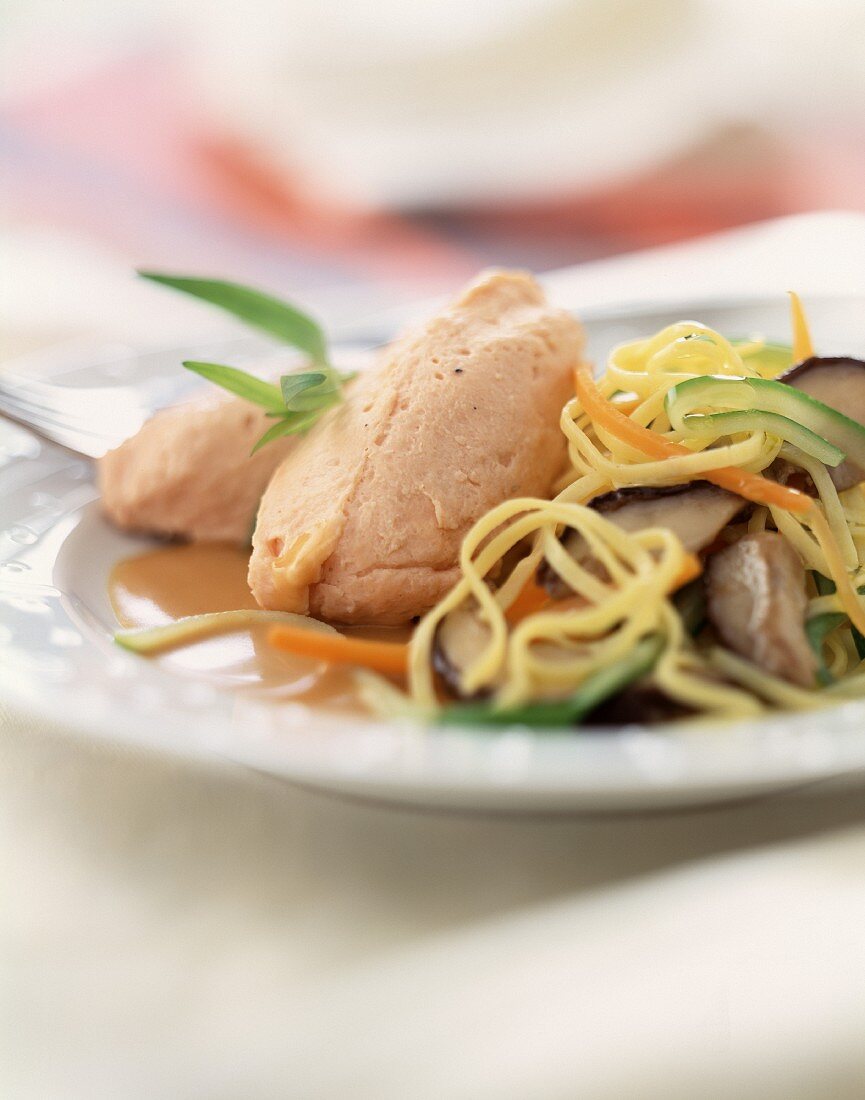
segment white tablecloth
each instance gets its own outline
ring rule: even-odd
[[[331,1100],[506,1100],[655,1097],[861,1098],[865,1090],[865,793],[833,787],[698,812],[607,818],[507,818],[429,813],[354,802],[214,765],[210,771],[156,756],[123,754],[77,740],[0,707],[0,1095],[29,1100],[312,1098]],[[563,274],[554,280],[560,293],[587,304],[707,291],[865,290],[865,219],[838,215],[807,219]],[[19,346],[38,342],[29,317]],[[80,324],[99,329],[83,309]]]

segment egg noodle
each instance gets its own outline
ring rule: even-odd
[[[865,672],[854,627],[865,633],[865,607],[856,590],[865,584],[865,497],[860,486],[838,494],[824,464],[797,446],[793,431],[742,430],[731,434],[721,418],[689,417],[673,428],[665,401],[673,386],[695,377],[772,378],[786,365],[759,340],[735,344],[705,325],[683,320],[649,337],[617,346],[596,385],[600,400],[657,441],[652,454],[639,448],[640,432],[619,432],[615,421],[589,412],[578,394],[563,409],[560,426],[567,440],[569,466],[553,500],[523,498],[500,503],[475,524],[462,544],[459,583],[416,627],[409,653],[409,689],[414,705],[431,714],[441,706],[432,662],[437,633],[446,615],[463,606],[474,609],[484,626],[483,643],[459,676],[462,697],[483,697],[501,711],[568,695],[631,652],[643,638],[660,638],[662,645],[649,682],[689,713],[712,718],[741,718],[775,707],[803,709],[865,693]],[[731,469],[758,476],[779,459],[811,481],[816,496],[785,492],[803,502],[794,509],[763,497],[727,528],[726,537],[776,529],[796,551],[809,572],[807,620],[833,613],[820,656],[827,675],[822,689],[808,690],[776,678],[743,658],[693,635],[674,600],[690,558],[673,531],[658,527],[628,533],[588,504],[611,490],[635,486],[666,487],[728,474]],[[544,563],[572,591],[521,618],[508,614]],[[793,295],[794,355],[810,355],[810,339],[798,299]],[[568,530],[583,539],[596,568],[580,564],[561,541]],[[516,548],[531,547],[506,575]],[[660,440],[672,445],[658,458]]]

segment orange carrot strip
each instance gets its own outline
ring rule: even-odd
[[[677,591],[701,575],[703,571],[703,563],[695,554],[687,553],[681,569],[671,587],[671,592]]]
[[[550,596],[544,588],[538,585],[533,575],[527,581],[512,605],[505,611],[505,616],[510,625],[515,625],[527,617],[544,608],[546,604],[550,602]]]
[[[320,633],[298,627],[280,625],[272,627],[268,635],[268,640],[274,647],[300,656],[335,664],[346,664],[366,668],[389,675],[401,676],[407,674],[408,662],[408,647],[404,644],[359,639],[339,634]]]
[[[797,293],[789,291],[791,310],[791,321],[793,337],[793,361],[797,363],[812,357],[814,353],[808,324],[803,305]]]
[[[677,456],[688,456],[693,453],[682,445],[663,438],[657,433],[638,424],[622,413],[610,402],[603,397],[592,376],[589,366],[581,363],[574,371],[576,392],[584,410],[593,422],[600,425],[623,442],[656,459]],[[758,475],[731,466],[702,472],[700,476],[754,503],[779,507],[801,515],[812,511],[813,503],[807,495]]]

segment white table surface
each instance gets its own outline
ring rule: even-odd
[[[234,770],[196,768],[175,759],[115,752],[7,711],[0,703],[0,1095],[29,1100],[136,1100],[147,1097],[504,1100],[653,1097],[861,1098],[865,1088],[865,791],[828,786],[745,804],[683,813],[607,818],[511,818],[427,813],[353,802]],[[865,218],[823,214],[563,273],[551,280],[557,295],[587,308],[618,300],[710,293],[865,291]],[[28,347],[74,333],[67,322],[33,306],[11,333],[11,346]],[[103,330],[82,278],[75,324],[90,339]],[[94,280],[111,278],[111,260],[92,257]]]

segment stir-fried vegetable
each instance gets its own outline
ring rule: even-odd
[[[244,609],[188,616],[160,626],[118,631],[114,637],[115,642],[124,648],[142,655],[154,655],[199,642],[220,634],[242,631],[263,624],[285,624],[308,633],[317,631],[328,634],[336,633],[333,628],[317,620],[287,612]]]
[[[406,644],[368,640],[346,636],[335,631],[327,633],[313,633],[298,626],[283,626],[279,625],[270,630],[269,641],[275,648],[301,656],[335,664],[345,664],[368,669],[392,676],[403,676],[407,673],[408,648]]]
[[[455,705],[447,708],[440,715],[439,722],[446,725],[473,726],[524,725],[551,728],[578,725],[600,704],[632,683],[651,672],[663,650],[665,640],[657,634],[642,639],[626,657],[589,677],[576,692],[566,699],[547,702],[539,702],[515,708],[503,710],[485,702]]]
[[[656,432],[642,426],[623,414],[604,398],[593,379],[590,367],[583,363],[575,371],[576,392],[583,408],[595,423],[601,425],[620,440],[649,456],[658,459],[676,456],[690,456],[692,452],[680,444],[665,439]],[[704,472],[702,477],[757,504],[774,505],[799,514],[811,512],[812,503],[808,495],[737,467],[724,467]]]
[[[847,456],[858,464],[865,464],[865,427],[803,392],[781,382],[758,378],[731,378],[727,376],[703,376],[686,380],[671,388],[665,397],[665,409],[673,427],[684,434],[717,433],[719,426],[726,431],[764,430],[785,440],[829,466],[836,466]],[[713,412],[696,412],[710,408]]]
[[[826,638],[835,630],[848,620],[846,615],[841,612],[827,612],[810,618],[805,625],[805,630],[808,641],[818,661],[817,680],[821,686],[827,686],[833,682],[833,678],[826,665],[823,650]]]
[[[734,340],[733,343],[745,363],[755,369],[763,377],[775,377],[791,367],[793,360],[792,348],[788,345],[768,341]]]

